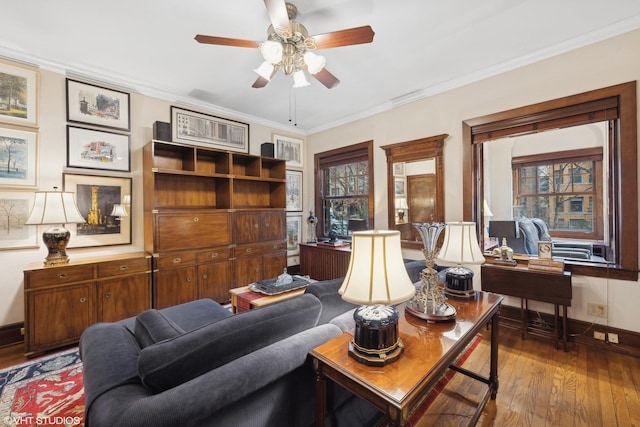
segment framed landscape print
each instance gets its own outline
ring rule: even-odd
[[[275,157],[279,159],[287,160],[287,167],[303,167],[303,140],[275,134],[272,136],[275,150]]]
[[[76,203],[79,211],[86,220],[85,224],[68,224],[66,228],[72,233],[69,248],[131,244],[131,216],[112,217],[111,213],[115,204],[122,204],[123,200],[130,199],[132,186],[132,178],[69,174],[65,173],[63,177],[64,190],[75,193]],[[132,206],[128,206],[128,213]]]
[[[38,227],[33,225],[24,225],[29,216],[34,197],[34,192],[0,192],[0,250],[30,248],[38,248]]]
[[[206,114],[171,106],[171,118],[172,138],[174,142],[182,142],[192,144],[197,144],[225,150],[249,153],[249,125],[245,123],[221,118]]]
[[[70,79],[66,79],[67,115],[67,121],[71,122],[87,124],[126,131],[130,131],[130,96],[128,93]]]
[[[0,128],[0,187],[37,188],[37,132],[4,128]]]
[[[286,170],[286,211],[302,211],[302,171]]]
[[[26,126],[36,127],[38,124],[38,101],[39,71],[34,68],[30,68],[21,66],[0,60],[0,122]]]
[[[67,126],[67,166],[92,169],[97,169],[130,172],[130,139],[129,135],[77,127]]]
[[[301,242],[302,230],[302,214],[287,214],[286,222],[287,250],[287,256],[298,255],[299,253],[299,243]]]

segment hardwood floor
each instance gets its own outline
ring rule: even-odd
[[[526,340],[521,340],[518,332],[501,327],[499,355],[499,389],[496,401],[489,401],[477,425],[485,427],[492,426],[562,426],[640,426],[640,359],[630,355],[621,354],[570,342],[569,351],[557,350],[550,341],[528,336]],[[414,427],[466,425],[485,385],[456,373],[444,390]],[[489,347],[490,332],[486,332],[482,341],[463,365],[484,375],[488,375]],[[24,356],[24,345],[0,348],[0,369],[28,361]]]

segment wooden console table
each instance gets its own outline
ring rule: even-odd
[[[308,276],[319,281],[344,277],[346,275],[351,255],[351,250],[350,246],[333,247],[331,246],[313,243],[300,243],[300,274]]]
[[[481,268],[482,290],[509,296],[519,297],[521,301],[521,330],[523,340],[527,332],[534,335],[553,338],[557,349],[559,342],[560,331],[558,327],[559,313],[559,307],[562,307],[562,335],[563,347],[567,352],[567,307],[571,305],[572,295],[571,272],[555,273],[533,270],[520,266],[514,267],[484,264]],[[538,328],[528,327],[528,300],[550,303],[554,305],[554,328],[550,336],[547,331]]]
[[[347,332],[321,345],[310,352],[316,376],[316,426],[324,426],[327,399],[326,378],[330,379],[371,403],[385,414],[388,422],[394,426],[406,425],[412,414],[449,368],[487,384],[487,389],[468,425],[476,424],[489,398],[495,399],[498,388],[498,338],[499,332],[498,315],[503,296],[479,292],[474,300],[451,300],[457,311],[456,322],[430,323],[405,313],[403,304],[397,307],[400,313],[399,330],[405,350],[398,360],[384,367],[374,367],[363,364],[348,356],[347,347],[353,336]],[[453,364],[476,336],[491,322],[491,347],[489,376],[485,377]]]

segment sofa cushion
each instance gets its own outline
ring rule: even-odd
[[[166,390],[189,380],[247,354],[304,330],[315,326],[320,315],[321,305],[319,300],[311,295],[304,295],[285,301],[225,318],[194,330],[145,347],[140,353],[137,365],[139,375],[144,385],[155,391]]]
[[[184,330],[177,325],[163,313],[155,309],[151,309],[145,311],[137,316],[135,321],[134,332],[141,348],[145,348],[149,345],[162,341],[166,339],[172,338],[185,332]]]

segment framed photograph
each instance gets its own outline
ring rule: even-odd
[[[287,167],[303,167],[303,140],[290,137],[273,134],[272,138],[273,140],[275,151],[275,158],[282,159],[287,161]]]
[[[115,204],[123,204],[124,200],[131,200],[132,178],[126,177],[115,177],[71,174],[63,173],[63,180],[64,191],[74,192],[78,209],[87,222],[83,224],[69,224],[65,227],[71,231],[70,248],[88,247],[131,244],[131,216],[111,216]],[[131,211],[131,205],[124,207],[129,214]]]
[[[91,169],[97,169],[130,172],[130,139],[129,135],[77,127],[67,126],[67,166]]]
[[[38,109],[39,71],[34,68],[25,67],[0,60],[0,122],[35,127],[38,125]]]
[[[287,246],[287,256],[299,255],[299,245],[301,241],[302,231],[302,214],[295,214],[287,213],[286,224]]]
[[[0,186],[5,187],[37,188],[37,132],[33,131],[20,130],[5,128],[0,128]]]
[[[286,211],[302,211],[302,171],[288,170],[286,172]]]
[[[249,153],[249,124],[221,118],[215,116],[179,108],[171,105],[171,118],[172,138],[174,142],[182,142],[192,144],[197,144],[225,150]]]
[[[393,164],[393,175],[396,176],[401,176],[399,177],[405,176],[405,163],[403,162],[398,162]]]
[[[394,189],[395,197],[406,197],[406,178],[394,178]]]
[[[38,248],[38,227],[33,225],[25,225],[31,210],[35,193],[31,192],[0,192],[0,250],[31,248]]]
[[[552,259],[552,251],[553,243],[548,241],[539,241],[538,244],[538,258],[543,259]]]
[[[67,107],[67,121],[71,122],[87,124],[126,131],[130,131],[130,93],[123,92],[66,78],[66,85]]]

